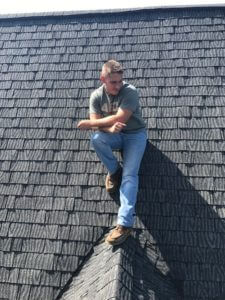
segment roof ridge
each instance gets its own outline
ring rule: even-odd
[[[129,240],[129,244],[125,243],[121,246],[122,245],[117,246],[118,248],[119,257],[118,264],[117,272],[115,282],[115,296],[116,296],[120,297],[117,299],[123,299],[122,295],[120,294],[123,294],[123,289],[126,288],[126,290],[129,294],[131,300],[132,296],[133,284],[134,279],[133,276],[134,272],[133,267],[133,262],[137,245],[135,246],[137,242],[134,238],[130,237]]]
[[[86,299],[102,299],[107,300],[114,299],[132,299],[134,291],[138,290],[139,293],[146,293],[143,282],[146,280],[144,273],[140,272],[140,267],[145,266],[154,274],[155,279],[151,278],[151,282],[155,282],[150,288],[157,289],[157,282],[162,281],[167,292],[176,299],[178,299],[176,288],[172,278],[167,274],[166,274],[156,266],[158,252],[152,248],[152,251],[156,251],[152,258],[154,260],[146,260],[145,256],[146,246],[146,240],[144,231],[140,230],[136,230],[127,240],[126,242],[120,245],[112,247],[106,243],[104,243],[102,238],[96,246],[95,246],[91,254],[82,266],[79,272],[70,282],[69,287],[67,284],[67,289],[56,299],[65,300],[80,299],[85,295]],[[156,290],[155,292],[162,296],[160,291]]]
[[[94,15],[109,14],[116,14],[127,13],[147,11],[158,10],[164,10],[183,9],[187,8],[189,9],[194,8],[192,9],[205,8],[224,8],[225,4],[211,4],[207,5],[203,4],[198,4],[200,5],[185,5],[163,6],[164,7],[157,6],[139,7],[131,8],[109,9],[89,10],[67,11],[38,12],[26,13],[0,14],[0,21],[4,20],[8,20],[12,19],[16,20],[21,19],[52,18],[56,18],[64,16],[65,17],[80,16],[91,15],[96,14]]]
[[[89,253],[85,260],[70,281],[57,298],[63,300],[72,300],[74,296],[78,297],[84,294],[88,297],[90,293],[93,293],[93,289],[98,293],[98,299],[103,299],[100,295],[104,293],[104,300],[108,300],[114,297],[121,299],[119,295],[125,289],[131,296],[132,290],[132,278],[133,272],[125,267],[132,266],[128,261],[132,261],[135,251],[135,247],[130,247],[130,243],[134,243],[134,239],[129,239],[129,246],[125,242],[123,245],[113,247],[110,245],[104,242],[105,232]],[[93,294],[90,299],[96,299]],[[130,255],[127,255],[128,251]]]
[[[105,242],[103,237],[101,237],[98,242],[93,248],[84,262],[76,273],[57,298],[63,300],[72,300],[74,296],[79,297],[86,293],[87,296],[96,288],[98,295],[98,299],[103,299],[99,295],[104,294],[104,299],[108,300],[114,297],[121,299],[119,294],[125,292],[132,296],[133,275],[132,264],[136,247],[130,245],[136,243],[135,238],[129,238],[129,243],[113,247]],[[96,299],[92,293],[91,299]]]

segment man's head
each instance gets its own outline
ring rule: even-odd
[[[123,69],[120,63],[114,60],[109,60],[103,65],[101,73],[100,79],[103,83],[107,92],[108,93],[112,95],[117,95],[119,92],[123,84]]]

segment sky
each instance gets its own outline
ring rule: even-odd
[[[89,10],[112,9],[129,8],[150,7],[187,6],[216,5],[220,5],[225,4],[225,0],[190,0],[186,1],[182,0],[107,0],[44,0],[0,0],[0,14],[34,13],[65,11],[78,11]]]

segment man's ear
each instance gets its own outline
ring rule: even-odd
[[[100,75],[100,81],[103,83],[105,83],[105,77],[102,75]]]

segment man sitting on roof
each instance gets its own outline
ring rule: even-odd
[[[110,60],[103,65],[101,73],[100,79],[103,84],[91,94],[90,101],[90,120],[83,120],[78,123],[78,128],[83,129],[96,129],[91,138],[91,143],[95,150],[99,158],[108,170],[108,174],[106,177],[106,190],[110,193],[114,193],[120,186],[120,206],[118,214],[118,219],[116,228],[111,231],[105,240],[112,245],[117,245],[123,242],[129,235],[134,222],[135,205],[137,196],[138,186],[138,173],[143,154],[145,149],[147,136],[145,128],[145,124],[141,116],[139,106],[139,97],[135,87],[123,81],[123,70],[120,63],[114,60]],[[123,169],[112,152],[116,149],[121,149],[123,154]]]

